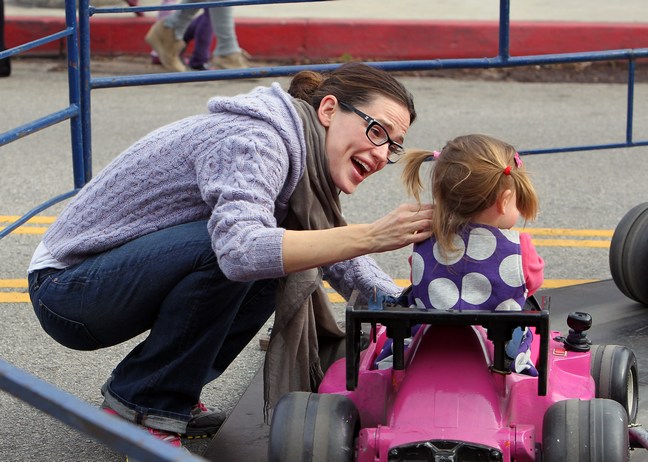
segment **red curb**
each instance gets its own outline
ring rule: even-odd
[[[349,58],[367,60],[404,60],[495,57],[498,53],[498,23],[494,21],[400,21],[293,19],[279,20],[254,19],[238,19],[236,25],[240,45],[258,59],[304,61],[313,62]],[[623,23],[515,22],[510,27],[510,54],[514,56],[640,48],[648,48],[648,24]],[[143,40],[154,18],[129,17],[125,18],[92,18],[91,23],[91,52],[97,55],[146,54],[151,50]],[[7,17],[5,26],[8,46],[12,47],[64,30],[64,18]],[[64,55],[64,40],[30,50],[31,55]]]

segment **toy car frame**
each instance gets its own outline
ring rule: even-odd
[[[585,333],[592,323],[588,313],[571,313],[568,318],[569,334],[566,338],[549,328],[549,309],[532,296],[521,312],[445,311],[427,311],[398,305],[379,299],[363,305],[357,304],[358,294],[353,294],[346,309],[346,358],[333,363],[326,373],[317,393],[289,392],[275,406],[270,430],[268,458],[270,462],[314,461],[375,462],[431,461],[438,462],[479,461],[609,462],[627,461],[631,447],[644,447],[646,432],[633,427],[638,411],[637,363],[633,350],[617,345],[590,345]],[[508,372],[505,346],[517,326],[527,326],[535,333],[530,353],[538,372],[537,377]],[[393,339],[393,366],[377,368],[376,360],[388,339]],[[371,325],[369,345],[362,350],[363,325]],[[421,325],[406,348],[405,342],[416,325]]]

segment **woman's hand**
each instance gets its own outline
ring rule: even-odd
[[[383,252],[398,249],[405,246],[428,239],[431,235],[433,208],[431,204],[410,204],[401,204],[401,205],[383,217],[371,224],[369,235],[374,239],[372,252]]]

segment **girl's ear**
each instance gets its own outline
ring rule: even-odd
[[[320,123],[325,127],[329,127],[332,119],[334,115],[339,109],[339,105],[336,97],[332,95],[327,95],[321,100],[319,108],[317,112]]]
[[[499,214],[504,215],[510,202],[513,198],[513,190],[507,189],[499,194],[496,202],[497,206],[497,210]]]

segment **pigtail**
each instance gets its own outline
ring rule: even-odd
[[[527,221],[532,221],[536,219],[538,212],[539,202],[535,188],[532,183],[527,172],[522,169],[513,172],[512,178],[515,184],[516,194],[516,204],[521,216]]]
[[[403,171],[401,177],[407,192],[410,197],[414,197],[417,202],[420,203],[420,192],[424,189],[420,176],[420,170],[423,162],[432,157],[433,153],[431,151],[415,149],[416,150],[408,150],[398,163],[403,165]]]

